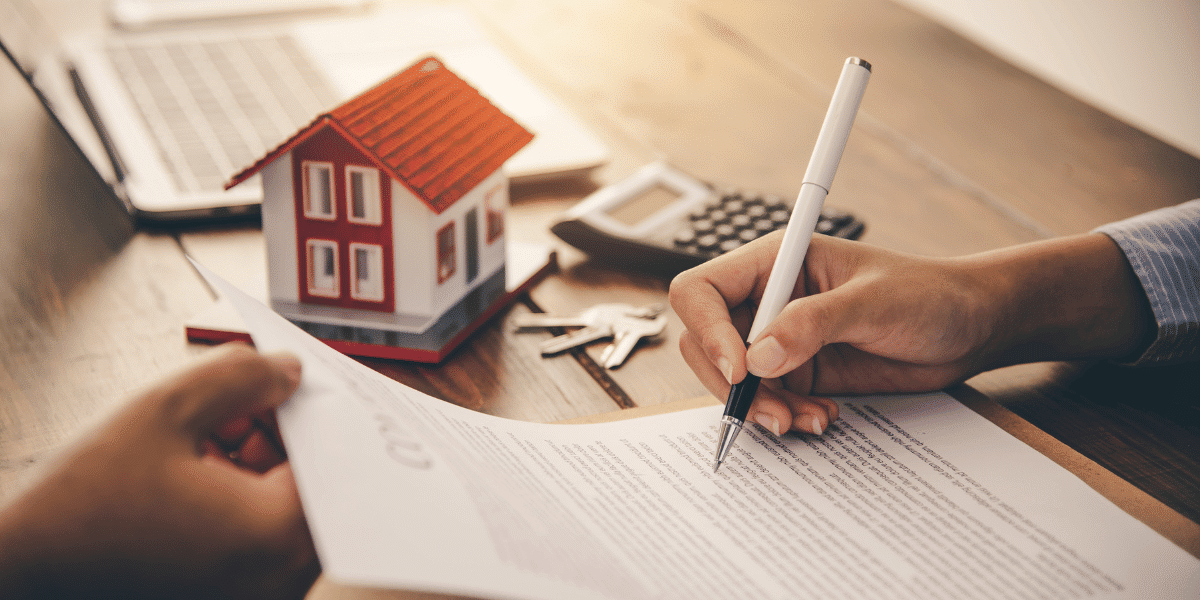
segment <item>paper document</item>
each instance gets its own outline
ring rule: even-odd
[[[1065,470],[945,394],[842,399],[841,417],[823,436],[789,435],[780,438],[748,427],[718,475],[711,469],[719,406],[619,422],[590,425],[546,425],[499,419],[426,396],[347,359],[201,268],[213,285],[237,307],[261,351],[293,351],[303,362],[303,384],[279,413],[279,423],[325,574],[338,583],[442,592],[488,598],[727,599],[861,598],[872,599],[1195,598],[1200,586],[1200,562],[1127,514]]]

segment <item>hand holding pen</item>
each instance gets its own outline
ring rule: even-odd
[[[791,431],[821,435],[838,417],[838,404],[826,396],[924,392],[944,388],[992,368],[1027,362],[1089,358],[1132,361],[1153,341],[1156,326],[1143,289],[1120,248],[1102,232],[1068,236],[953,258],[919,256],[827,236],[814,235],[802,258],[803,268],[784,277],[787,289],[770,291],[779,257],[799,257],[779,231],[679,275],[671,284],[670,302],[686,328],[679,340],[682,355],[705,387],[719,398],[745,388],[749,372],[763,380],[749,407],[739,404],[744,424],[754,423],[779,436]],[[784,295],[783,309],[774,318],[764,321],[765,298],[774,293]]]
[[[780,313],[791,298],[812,236],[847,140],[870,74],[870,64],[858,58],[850,58],[846,62],[821,129],[793,211],[747,339],[752,343]],[[748,375],[731,388],[722,420],[715,460],[714,471],[719,468],[742,428],[760,383],[759,376]]]

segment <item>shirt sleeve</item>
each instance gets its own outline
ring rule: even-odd
[[[1126,256],[1149,299],[1158,327],[1156,339],[1134,364],[1171,363],[1200,359],[1200,198],[1177,206],[1157,210],[1099,227],[1095,231],[1106,234],[1116,242]]]

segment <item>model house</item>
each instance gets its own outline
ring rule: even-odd
[[[508,181],[501,167],[505,161],[531,140],[533,136],[435,58],[428,57],[323,115],[231,180],[227,188],[261,173],[263,186],[262,223],[267,249],[269,295],[273,308],[320,339],[438,352],[505,294],[504,214],[508,206]]]

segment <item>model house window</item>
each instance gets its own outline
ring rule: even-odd
[[[330,240],[309,240],[306,242],[308,265],[308,290],[311,295],[327,297],[339,297],[338,253],[337,242]]]
[[[306,217],[329,220],[336,218],[335,206],[333,198],[333,168],[331,163],[305,161],[303,165],[304,179],[304,213]]]
[[[504,234],[504,209],[500,186],[497,186],[488,191],[485,197],[486,221],[487,232],[486,239],[489,245]]]
[[[373,301],[382,301],[384,296],[383,255],[382,247],[378,245],[350,243],[351,263],[350,268],[354,275],[351,286],[351,295],[354,299]]]
[[[441,228],[437,234],[437,272],[439,285],[455,274],[456,266],[455,223],[452,221]]]
[[[381,208],[379,172],[373,168],[354,166],[346,166],[348,212],[350,222],[375,225],[381,224]]]

